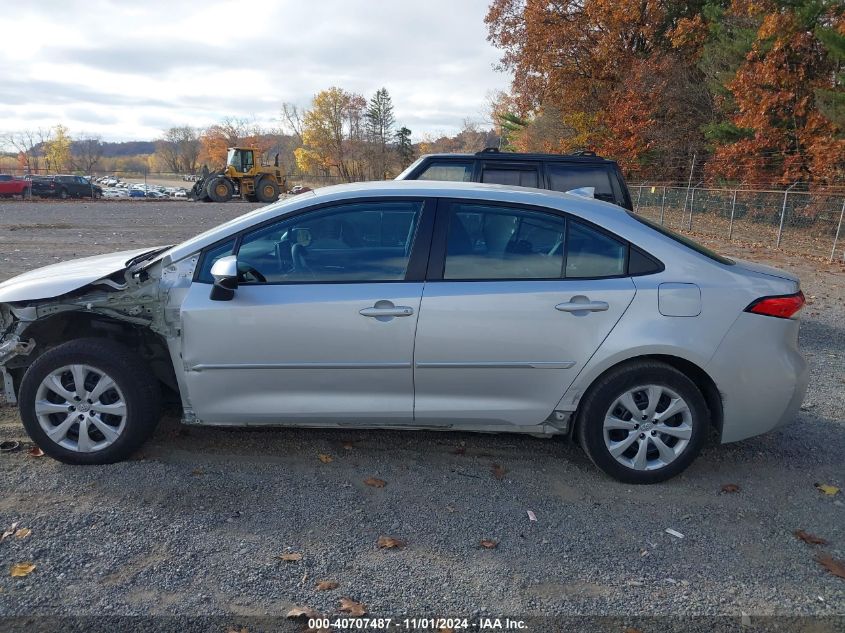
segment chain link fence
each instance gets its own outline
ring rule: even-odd
[[[845,227],[842,220],[845,215],[845,191],[815,192],[670,186],[646,184],[634,184],[630,186],[635,212],[676,231],[747,243],[776,247],[787,252],[845,262]]]

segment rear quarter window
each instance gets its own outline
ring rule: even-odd
[[[628,212],[631,217],[655,230],[665,236],[691,249],[696,252],[724,265],[735,265],[734,261],[728,258],[724,257],[693,240],[677,233],[659,224],[632,212]]]

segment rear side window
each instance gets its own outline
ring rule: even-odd
[[[565,231],[565,219],[559,216],[530,210],[497,206],[455,203],[449,208],[449,226],[443,279],[556,279],[561,277],[563,266],[563,242]]]
[[[485,167],[483,170],[481,182],[485,183],[538,188],[538,172],[536,168],[525,168],[527,169],[498,167],[499,166]]]
[[[547,172],[549,189],[564,192],[583,187],[593,187],[595,191],[595,198],[613,203],[617,202],[612,183],[609,169],[594,165],[577,165],[548,163]]]
[[[454,161],[432,161],[415,179],[420,180],[444,181],[463,182],[468,182],[472,180],[473,161],[462,162]]]
[[[620,276],[626,274],[626,266],[627,244],[593,228],[576,221],[569,221],[566,245],[566,265],[565,269],[567,278],[596,278]]]
[[[638,221],[652,228],[662,234],[713,260],[725,265],[735,265],[734,261],[728,258],[722,256],[689,238],[674,232],[661,225],[629,211],[629,215]]]

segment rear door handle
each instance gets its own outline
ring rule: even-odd
[[[366,317],[372,317],[376,318],[381,317],[403,317],[413,315],[414,311],[412,307],[406,306],[396,306],[392,307],[374,307],[364,308],[359,311],[359,314]]]
[[[591,312],[606,311],[610,308],[608,302],[598,301],[585,301],[581,302],[571,301],[562,303],[556,305],[555,309],[559,311],[572,313],[579,312]]]

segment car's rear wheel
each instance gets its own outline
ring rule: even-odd
[[[59,193],[59,197],[64,200],[68,198],[68,191],[65,189],[61,189]]]
[[[24,375],[19,392],[19,406],[24,427],[31,438],[45,453],[62,462],[76,464],[103,464],[117,462],[129,456],[152,434],[159,419],[160,393],[157,381],[144,362],[123,345],[104,339],[79,339],[61,345],[46,352],[33,363]]]
[[[621,366],[607,373],[592,386],[580,405],[577,423],[580,443],[592,461],[610,476],[627,483],[644,484],[664,481],[684,471],[700,452],[709,424],[710,414],[702,393],[686,375],[669,365],[654,361],[638,361]]]

